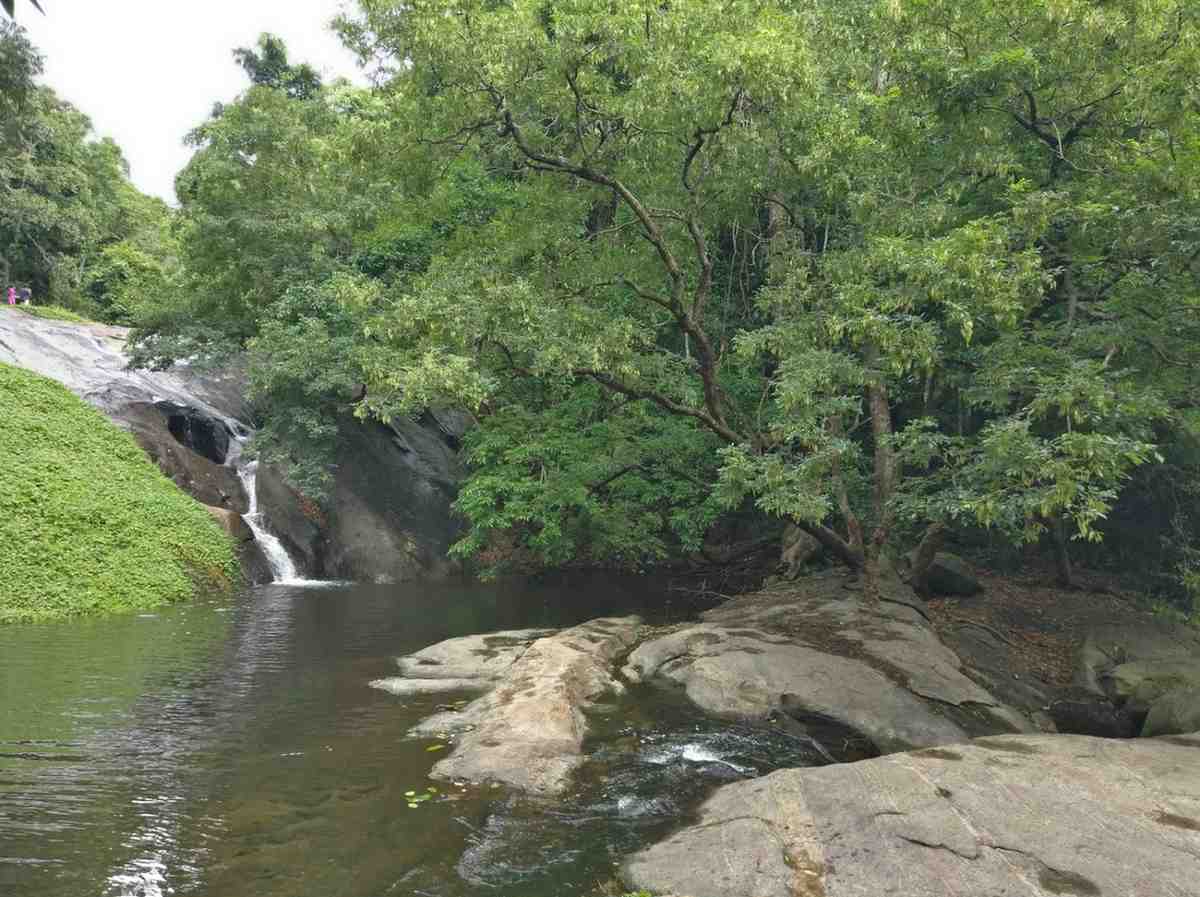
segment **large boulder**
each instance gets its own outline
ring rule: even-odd
[[[1193,721],[1200,713],[1200,633],[1153,618],[1147,618],[1134,625],[1125,620],[1119,625],[1101,623],[1092,627],[1086,634],[1080,654],[1076,681],[1080,688],[1101,700],[1106,700],[1137,723],[1145,722],[1141,733],[1145,735],[1177,734],[1195,728]]]
[[[1149,737],[1195,731],[1200,731],[1200,684],[1179,686],[1164,694],[1153,703],[1148,712],[1140,734],[1144,737]]]
[[[434,778],[500,783],[538,795],[556,795],[567,789],[573,772],[583,761],[583,744],[588,728],[585,712],[599,696],[623,688],[613,675],[614,662],[635,642],[641,621],[636,617],[599,619],[529,642],[530,633],[501,633],[464,640],[452,640],[400,660],[406,678],[425,680],[419,690],[442,690],[436,676],[490,690],[458,711],[438,714],[417,725],[412,735],[455,737],[452,753],[433,767]],[[389,679],[373,684],[399,694],[407,694],[407,687]]]
[[[930,593],[937,595],[970,597],[983,591],[983,587],[968,564],[959,556],[949,552],[942,551],[936,553],[928,573],[927,583]],[[910,566],[914,563],[916,554],[915,550],[908,555],[907,559]]]
[[[624,865],[624,877],[631,886],[678,897],[1038,897],[1119,895],[1123,897],[1200,896],[1200,735],[1125,741],[1061,735],[989,737],[950,748],[936,748],[823,768],[788,770],[722,787],[701,809],[698,821],[633,857]]]
[[[1158,657],[1132,661],[1117,665],[1109,671],[1105,677],[1106,688],[1115,699],[1135,713],[1148,713],[1153,705],[1166,694],[1184,687],[1200,688],[1200,654],[1193,658]]]
[[[201,454],[179,440],[170,425],[171,415],[157,402],[132,402],[112,412],[113,420],[128,429],[142,448],[167,476],[184,491],[205,505],[225,508],[241,514],[248,510],[248,498],[234,469]],[[204,429],[211,431],[218,427],[224,428],[224,422],[208,416]],[[198,411],[189,418],[196,430],[201,429]]]
[[[324,574],[332,578],[392,582],[431,578],[443,578],[459,570],[447,557],[447,549],[461,535],[462,523],[451,511],[464,471],[457,453],[462,430],[452,425],[462,419],[446,411],[438,415],[424,415],[420,420],[400,419],[387,426],[373,422],[349,422],[342,428],[345,446],[335,475]]]
[[[831,720],[867,738],[880,753],[951,743],[981,734],[1032,730],[1032,723],[966,676],[958,657],[938,639],[914,594],[899,582],[888,581],[878,604],[864,600],[860,582],[847,581],[842,573],[811,576],[794,586],[777,586],[733,600],[703,614],[701,623],[685,625],[640,645],[630,654],[625,672],[629,679],[669,681],[682,686],[692,701],[710,713],[759,721],[781,712],[803,721],[807,716]]]

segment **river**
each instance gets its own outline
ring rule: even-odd
[[[545,897],[588,894],[611,879],[619,857],[677,827],[716,784],[783,766],[818,763],[810,748],[783,734],[707,721],[679,699],[642,686],[596,713],[588,760],[571,795],[552,804],[529,800],[500,789],[457,787],[426,778],[439,754],[405,735],[409,727],[455,695],[403,701],[366,683],[394,673],[393,657],[451,636],[507,628],[566,625],[604,614],[640,612],[655,622],[681,618],[694,610],[658,581],[597,576],[488,584],[301,587],[274,585],[250,590],[234,601],[203,600],[150,614],[0,629],[0,893],[8,897],[153,897],[175,893],[211,897],[372,897],[386,895]],[[406,792],[426,793],[431,785],[437,793],[411,810]]]

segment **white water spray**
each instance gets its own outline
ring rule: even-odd
[[[249,511],[243,518],[253,533],[271,568],[274,582],[286,584],[294,584],[306,582],[299,574],[294,563],[281,541],[265,528],[262,515],[258,510],[258,503],[256,487],[258,461],[253,461],[238,467],[238,475],[248,496]]]

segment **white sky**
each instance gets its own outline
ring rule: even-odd
[[[185,133],[208,117],[215,101],[230,101],[249,84],[231,54],[236,46],[252,46],[264,30],[281,36],[287,45],[291,62],[309,62],[326,77],[345,76],[366,84],[352,57],[328,29],[328,23],[342,8],[344,0],[40,0],[47,15],[41,15],[25,0],[17,0],[17,17],[47,61],[44,82],[90,117],[98,135],[112,137],[122,148],[130,164],[133,182],[142,190],[175,203],[173,180],[191,153],[182,143]]]

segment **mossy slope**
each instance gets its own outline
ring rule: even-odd
[[[23,370],[0,364],[0,623],[51,620],[79,614],[146,609],[193,597],[202,589],[228,589],[238,576],[234,545],[207,511],[165,478],[129,435],[59,384]]]

